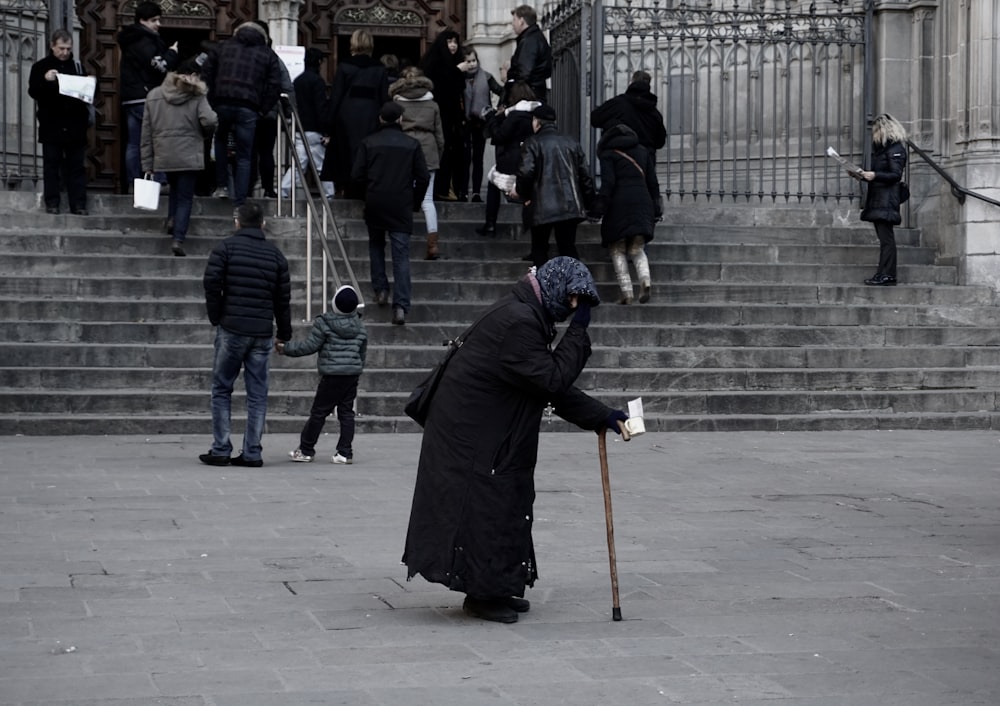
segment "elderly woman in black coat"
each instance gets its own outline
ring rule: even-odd
[[[601,169],[601,183],[596,206],[591,215],[603,218],[601,229],[602,243],[609,250],[621,292],[618,304],[631,304],[634,293],[626,256],[633,261],[640,284],[640,304],[649,301],[651,294],[651,276],[644,245],[653,239],[655,223],[661,214],[658,181],[655,172],[655,162],[652,153],[641,145],[635,130],[620,123],[603,131],[598,147]]]
[[[618,433],[618,422],[628,418],[623,412],[609,408],[573,386],[592,350],[587,332],[591,307],[600,303],[592,276],[583,263],[568,257],[556,257],[518,282],[511,293],[497,301],[470,329],[461,348],[453,356],[435,393],[425,427],[403,560],[411,578],[418,573],[428,580],[467,594],[463,607],[467,614],[486,620],[511,624],[531,606],[522,597],[538,576],[531,535],[535,468],[541,417],[550,402],[556,414],[584,429],[597,430],[606,426]],[[551,349],[556,323],[572,315],[572,323],[556,348]]]
[[[889,114],[882,114],[875,118],[872,128],[872,147],[871,170],[861,172],[861,177],[869,182],[867,196],[860,218],[865,221],[873,222],[880,245],[880,254],[877,273],[863,282],[868,286],[895,286],[897,282],[897,252],[893,227],[901,223],[900,206],[903,200],[901,196],[901,183],[907,159],[906,132],[902,125]]]

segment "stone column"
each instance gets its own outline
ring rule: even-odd
[[[298,35],[298,24],[301,5],[301,0],[259,0],[259,17],[268,24],[273,45],[295,45],[299,44]]]

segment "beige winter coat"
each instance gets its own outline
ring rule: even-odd
[[[402,78],[390,85],[389,96],[402,107],[404,112],[400,121],[404,133],[419,140],[428,170],[438,170],[440,163],[440,157],[444,149],[444,137],[439,106],[434,100],[432,80],[424,76],[410,78]]]
[[[217,124],[217,116],[210,106],[207,97],[207,85],[200,79],[169,72],[160,87],[152,89],[147,96],[143,118],[141,142],[141,162],[143,171],[175,172],[180,171],[201,171],[204,167],[204,139],[211,135]]]

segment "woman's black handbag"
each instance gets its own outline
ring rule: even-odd
[[[418,385],[411,393],[404,407],[405,414],[424,427],[428,416],[434,395],[449,362],[475,328],[494,308],[492,306],[462,334],[457,338],[446,343],[447,349],[442,359]]]
[[[900,181],[899,184],[899,203],[901,204],[905,203],[909,200],[910,196],[910,191],[909,187],[907,183]]]

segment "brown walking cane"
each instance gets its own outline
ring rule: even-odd
[[[613,606],[612,615],[614,621],[622,621],[619,597],[619,593],[614,534],[611,496],[606,444],[606,435],[607,429],[600,429],[599,434],[599,452],[601,468],[601,476],[603,489],[611,581]],[[630,436],[623,423],[619,421],[618,424],[624,441],[630,440]]]

